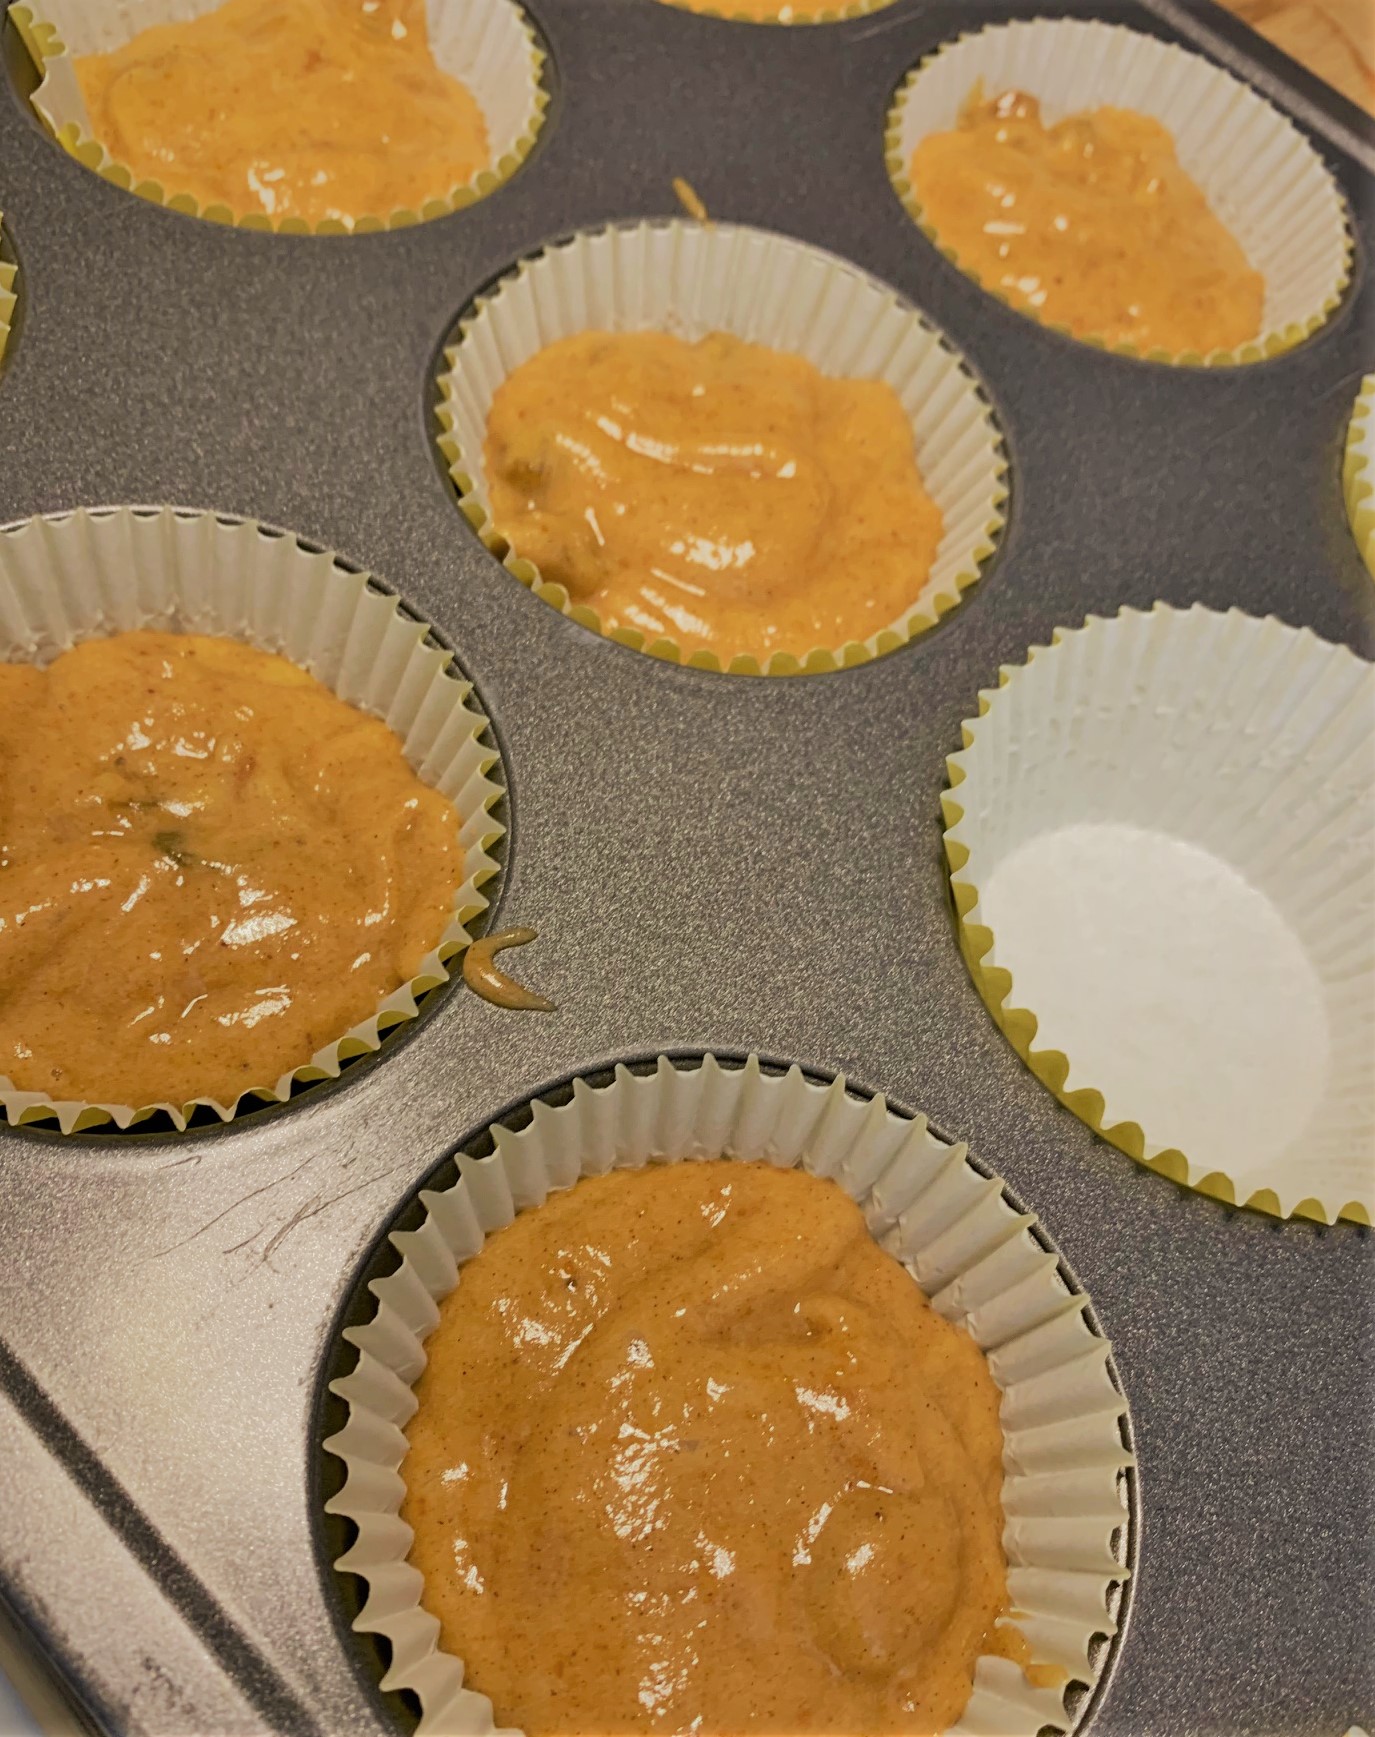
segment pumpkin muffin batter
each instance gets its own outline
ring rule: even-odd
[[[491,164],[484,114],[465,84],[436,68],[428,46],[425,0],[226,0],[225,4],[188,22],[151,26],[113,53],[78,57],[74,64],[95,137],[140,180],[157,180],[169,194],[190,193],[202,206],[223,204],[234,213],[318,221],[388,213],[446,195]]]
[[[1007,1605],[998,1391],[973,1340],[935,1314],[909,1274],[875,1244],[858,1209],[835,1183],[767,1165],[720,1160],[652,1166],[584,1180],[490,1237],[441,1306],[409,1427],[403,1515],[416,1534],[409,1558],[425,1577],[424,1604],[441,1622],[441,1645],[465,1661],[465,1685],[492,1698],[497,1722],[539,1737],[554,1733],[938,1733],[960,1717],[981,1651],[1025,1658],[1021,1634],[993,1626]]]
[[[748,653],[763,662],[779,650],[797,655],[868,639],[914,608],[927,581],[943,530],[941,513],[924,489],[913,451],[912,428],[893,389],[883,382],[825,377],[809,361],[717,332],[691,343],[662,332],[619,334],[592,331],[554,342],[519,366],[497,390],[489,413],[484,454],[495,528],[515,552],[598,614],[603,630],[635,629],[648,639],[671,638],[687,653],[709,648],[723,661]]]
[[[963,265],[1021,309],[1082,337],[1176,354],[1234,348],[1260,335],[1266,287],[1236,239],[1211,210],[1203,193],[1177,162],[1173,138],[1160,121],[1129,110],[1105,106],[1044,126],[1037,99],[1014,90],[987,101],[976,86],[954,130],[926,137],[911,160],[910,182],[939,241],[953,251]]]
[[[456,810],[412,773],[392,730],[350,706],[288,660],[226,639],[135,631],[80,644],[47,667],[0,665],[0,1071],[21,1091],[137,1106],[207,1097],[227,1107],[246,1089],[270,1083],[374,1012],[385,996],[411,978],[446,928],[463,863]]]
[[[849,0],[671,0],[690,10],[724,15],[736,20],[785,23],[804,22],[840,13]]]

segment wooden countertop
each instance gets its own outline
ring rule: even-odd
[[[1223,4],[1285,52],[1369,112],[1375,115],[1375,0],[1221,0]]]

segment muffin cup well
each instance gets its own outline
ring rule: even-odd
[[[471,684],[446,672],[451,655],[427,640],[429,630],[360,574],[289,536],[249,521],[178,509],[117,507],[30,519],[0,531],[0,659],[45,664],[80,641],[143,628],[221,635],[288,657],[353,706],[382,718],[399,738],[408,763],[420,778],[451,800],[458,811],[463,874],[443,936],[413,979],[388,995],[373,1015],[274,1080],[258,1082],[229,1105],[198,1097],[182,1103],[131,1105],[55,1099],[18,1089],[0,1075],[0,1106],[11,1125],[55,1118],[63,1134],[112,1121],[122,1129],[161,1110],[181,1129],[197,1106],[206,1104],[220,1119],[290,1096],[294,1083],[337,1077],[344,1061],[379,1047],[384,1030],[416,1015],[420,996],[449,979],[445,961],[468,943],[468,923],[488,905],[479,889],[499,868],[490,851],[505,830],[490,811],[504,791],[489,775],[499,756],[480,740],[488,721],[471,702]]]
[[[430,47],[437,66],[465,83],[477,100],[487,125],[493,163],[462,186],[438,188],[416,207],[310,222],[300,218],[273,219],[262,212],[236,212],[221,203],[202,207],[191,194],[151,179],[139,180],[95,138],[73,64],[74,57],[114,50],[151,25],[186,21],[215,9],[223,0],[14,0],[9,13],[41,78],[32,98],[34,108],[59,144],[82,163],[120,187],[185,214],[252,229],[304,234],[358,233],[403,227],[444,216],[475,202],[510,178],[528,155],[542,125],[549,96],[542,83],[544,56],[517,0],[426,0]]]
[[[595,610],[571,600],[563,586],[548,581],[494,530],[482,451],[492,399],[506,377],[543,347],[579,332],[661,330],[692,340],[714,330],[805,357],[826,375],[881,379],[894,388],[910,421],[923,484],[944,515],[944,533],[930,574],[901,617],[866,641],[771,655],[762,671],[754,656],[736,655],[728,666],[735,673],[789,674],[830,670],[867,661],[906,642],[953,608],[992,552],[1003,520],[1005,456],[989,407],[960,358],[924,320],[884,285],[828,253],[778,235],[740,226],[670,220],[581,233],[523,261],[463,321],[440,378],[439,441],[467,519],[516,576],[569,617],[596,632],[605,632]],[[699,649],[686,657],[677,642],[621,628],[606,636],[664,659],[709,669],[723,667],[715,652]]]
[[[1270,1213],[1369,1222],[1375,1203],[1375,668],[1349,651],[1273,620],[1159,605],[1063,632],[979,697],[980,716],[963,724],[964,749],[950,757],[945,834],[963,951],[978,991],[1019,1054],[1062,1102],[1123,1151],[1181,1183]]]
[[[1173,135],[1180,165],[1202,189],[1214,213],[1231,231],[1266,284],[1261,334],[1241,347],[1208,353],[1149,351],[1145,359],[1176,364],[1214,366],[1257,361],[1292,348],[1323,324],[1340,300],[1351,273],[1351,242],[1344,203],[1330,171],[1293,123],[1247,85],[1195,53],[1119,25],[1059,18],[994,25],[941,46],[903,80],[890,110],[884,141],[893,187],[919,226],[965,273],[1001,299],[1006,299],[941,240],[910,181],[914,150],[926,136],[955,128],[962,107],[977,83],[991,96],[1015,88],[1039,99],[1047,125],[1102,104],[1127,108],[1159,120]],[[1142,354],[1128,343],[1110,346],[1123,354]]]
[[[411,1690],[421,1699],[421,1734],[492,1731],[491,1703],[463,1685],[464,1664],[438,1646],[438,1621],[422,1607],[423,1578],[406,1560],[413,1534],[400,1516],[406,1423],[417,1409],[413,1386],[426,1364],[423,1342],[438,1321],[438,1306],[489,1233],[580,1178],[620,1167],[718,1157],[763,1161],[832,1178],[858,1202],[878,1243],[903,1263],[943,1316],[968,1332],[985,1351],[1003,1401],[1005,1542],[1013,1617],[1037,1662],[1065,1674],[1065,1690],[1034,1689],[1011,1661],[985,1654],[977,1664],[973,1694],[956,1731],[1015,1737],[1069,1726],[1086,1698],[1070,1684],[1092,1685],[1103,1672],[1132,1552],[1126,1472],[1133,1462],[1124,1425],[1127,1405],[1111,1373],[1110,1350],[1034,1225],[966,1155],[929,1132],[927,1123],[846,1091],[844,1079],[816,1084],[798,1070],[765,1073],[755,1055],[742,1067],[707,1055],[635,1073],[619,1065],[610,1080],[537,1099],[520,1127],[493,1125],[489,1157],[458,1156],[456,1184],[418,1192],[426,1216],[416,1231],[391,1234],[399,1268],[368,1286],[376,1305],[372,1318],[342,1335],[359,1352],[355,1369],[329,1387],[347,1405],[347,1423],[323,1445],[345,1464],[345,1482],[325,1510],[353,1522],[357,1537],[334,1566],[365,1580],[368,1594],[353,1627],[386,1638],[392,1660],[380,1687]]]
[[[1343,468],[1344,495],[1352,531],[1368,569],[1375,578],[1375,373],[1364,377],[1348,429]]]

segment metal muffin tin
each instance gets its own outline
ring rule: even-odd
[[[510,1015],[457,988],[343,1080],[222,1129],[127,1137],[0,1130],[0,1628],[87,1726],[138,1733],[386,1732],[392,1715],[351,1657],[317,1523],[321,1380],[360,1264],[417,1182],[481,1128],[542,1086],[617,1058],[707,1047],[843,1071],[959,1136],[1027,1202],[1092,1296],[1130,1401],[1140,1465],[1140,1558],[1126,1634],[1084,1728],[1099,1734],[1330,1733],[1375,1720],[1375,1335],[1375,1249],[1366,1230],[1277,1222],[1194,1195],[1128,1161],[1056,1104],[996,1031],[958,956],[940,844],[944,759],[999,667],[1088,613],[1163,600],[1271,613],[1372,654],[1375,594],[1348,530],[1339,484],[1342,441],[1360,375],[1375,364],[1366,255],[1374,235],[1375,128],[1208,3],[1010,5],[974,0],[914,0],[832,27],[748,28],[643,0],[532,0],[555,98],[535,154],[508,186],[465,213],[399,233],[332,240],[248,234],[180,217],[120,192],[62,155],[28,112],[22,52],[5,29],[12,76],[0,98],[0,207],[22,270],[20,318],[0,375],[0,519],[126,500],[209,507],[285,526],[372,570],[458,650],[506,757],[511,835],[494,919],[541,929],[518,968],[560,1004],[556,1016]],[[434,450],[434,377],[443,342],[474,293],[548,239],[612,219],[675,214],[674,176],[688,179],[715,215],[799,235],[886,279],[950,335],[988,386],[1012,459],[1009,526],[981,581],[937,629],[870,666],[797,680],[729,677],[671,667],[588,634],[522,589],[465,527]],[[1194,372],[1106,356],[1044,330],[978,291],[921,236],[895,198],[883,164],[883,116],[902,74],[948,36],[1037,12],[1102,16],[1199,47],[1257,86],[1307,130],[1348,196],[1358,244],[1353,282],[1330,323],[1291,355],[1229,372]]]

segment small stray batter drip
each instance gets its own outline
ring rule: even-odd
[[[465,1685],[492,1698],[497,1723],[539,1737],[568,1733],[858,1734],[942,1732],[962,1714],[981,1651],[1027,1661],[1024,1637],[998,1622],[1007,1611],[999,1394],[976,1343],[935,1313],[908,1273],[873,1241],[859,1210],[835,1183],[768,1165],[722,1160],[659,1165],[582,1180],[490,1237],[441,1306],[408,1431],[403,1517],[415,1533],[410,1559],[424,1577],[423,1603],[441,1622],[441,1645],[465,1661]]]
[[[387,724],[356,710],[288,660],[224,638],[133,631],[83,643],[46,667],[0,665],[0,1071],[21,1091],[137,1107],[206,1097],[228,1107],[248,1088],[270,1084],[375,1012],[441,941],[463,873],[458,815],[449,800],[417,778]]]
[[[318,221],[388,213],[446,195],[491,164],[483,111],[465,84],[437,68],[428,44],[425,0],[229,0],[194,20],[150,26],[116,51],[78,57],[74,63],[95,138],[139,180],[156,180],[170,194],[191,193],[202,206],[222,204],[235,213]]]
[[[470,989],[491,1004],[508,1009],[544,1012],[556,1011],[555,1004],[542,995],[528,989],[495,962],[495,955],[508,948],[524,946],[538,938],[537,930],[522,926],[487,934],[472,942],[464,954],[462,965],[464,979]]]
[[[724,664],[742,654],[764,661],[780,650],[804,658],[810,651],[864,641],[903,618],[922,596],[943,532],[942,514],[923,487],[910,423],[893,388],[881,381],[827,377],[805,359],[715,331],[694,343],[657,331],[615,334],[590,330],[550,344],[517,368],[496,391],[488,418],[484,453],[495,527],[516,552],[598,614],[604,630],[636,629],[650,642],[667,637],[688,653],[711,649]]]
[[[1102,107],[1044,126],[1038,100],[1014,89],[987,101],[976,85],[954,130],[927,136],[916,148],[910,166],[911,183],[941,245],[951,248],[963,265],[1022,309],[1082,337],[1174,354],[1233,349],[1260,335],[1266,286],[1235,237],[1213,212],[1203,192],[1178,164],[1172,134],[1156,119],[1122,108]]]

